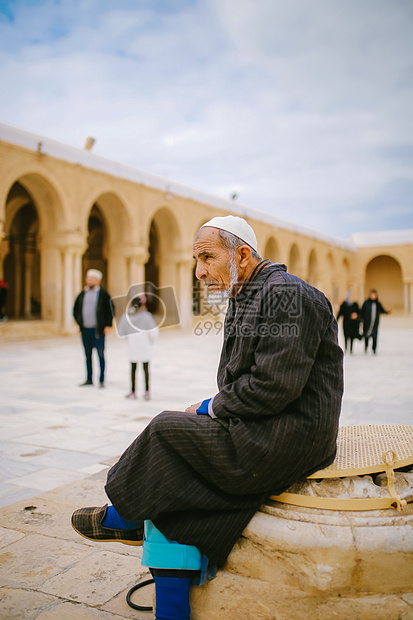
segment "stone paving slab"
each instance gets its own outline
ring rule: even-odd
[[[148,620],[152,614],[135,611],[126,604],[126,594],[134,584],[151,576],[140,563],[142,549],[117,543],[94,543],[79,536],[69,524],[72,511],[85,503],[101,505],[106,499],[103,489],[104,478],[99,474],[9,506],[0,510],[0,619],[5,620],[28,620],[42,618],[104,619],[133,618],[140,620]],[[151,585],[139,594],[139,604],[152,605],[153,589]]]
[[[23,538],[3,548],[0,558],[1,563],[0,570],[0,578],[7,579],[10,585],[17,587],[33,587],[40,588],[48,578],[66,571],[80,557],[91,553],[90,549],[85,546],[80,547],[78,544],[38,534],[29,533]]]
[[[37,619],[44,609],[49,609],[55,605],[57,601],[54,597],[32,590],[27,590],[23,588],[18,588],[2,587],[0,590],[0,618],[7,620],[33,620]],[[57,620],[57,616],[53,619]]]
[[[120,555],[108,550],[96,550],[78,561],[65,572],[62,572],[43,582],[40,588],[43,592],[77,602],[81,602],[92,607],[103,605],[126,588],[131,588],[142,575],[146,573],[146,569],[141,567],[139,560],[135,557]],[[105,587],[101,588],[103,582]]]
[[[141,548],[114,543],[94,543],[78,536],[70,527],[70,516],[76,508],[88,505],[103,505],[107,500],[103,487],[108,469],[153,416],[165,409],[180,409],[216,393],[215,375],[220,347],[220,336],[200,337],[177,331],[161,332],[152,367],[152,401],[128,401],[124,397],[128,390],[129,371],[124,341],[110,337],[107,345],[108,377],[106,389],[77,387],[83,379],[83,358],[79,338],[55,339],[3,344],[0,353],[0,374],[2,378],[2,404],[0,408],[0,423],[4,432],[0,440],[0,556],[0,620],[119,620],[123,618],[150,619],[153,615],[131,609],[125,601],[126,593],[133,584],[149,575],[140,565]],[[355,343],[355,354],[345,356],[345,388],[341,424],[413,424],[413,317],[384,317],[377,356],[365,355],[361,343]],[[137,594],[140,603],[151,605],[152,586]]]

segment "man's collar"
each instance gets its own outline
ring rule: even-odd
[[[254,268],[249,277],[243,282],[241,287],[235,297],[238,302],[242,298],[248,293],[248,289],[251,284],[265,269],[271,265],[271,261],[268,259],[264,259],[258,263]]]

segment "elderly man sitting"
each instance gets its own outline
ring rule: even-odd
[[[222,566],[236,541],[261,504],[271,495],[281,493],[294,483],[327,466],[334,460],[343,386],[342,353],[337,340],[337,325],[330,303],[322,293],[288,272],[285,266],[262,259],[258,254],[255,233],[245,220],[234,216],[214,218],[201,227],[196,236],[193,247],[197,278],[203,280],[209,292],[228,292],[229,302],[225,323],[223,344],[217,377],[218,391],[211,399],[189,406],[185,411],[164,411],[154,418],[109,471],[105,489],[113,505],[108,508],[84,508],[73,513],[72,524],[79,533],[93,540],[116,540],[131,544],[142,544],[142,521],[150,520],[167,539],[198,548],[211,565]]]

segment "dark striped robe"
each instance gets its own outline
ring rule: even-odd
[[[282,492],[295,482],[328,465],[334,460],[343,386],[342,353],[337,341],[337,324],[329,302],[322,293],[298,278],[286,273],[285,266],[262,261],[230,304],[225,321],[224,340],[218,371],[218,392],[213,401],[213,409],[217,418],[167,410],[154,418],[108,473],[106,492],[118,512],[127,520],[151,519],[165,536],[178,542],[197,546],[214,565],[222,566],[231,549],[256,511],[269,495]]]

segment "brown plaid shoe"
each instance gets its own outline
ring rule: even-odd
[[[101,524],[106,514],[107,508],[107,504],[102,507],[88,507],[77,510],[73,513],[71,521],[72,526],[75,531],[82,536],[92,541],[113,542],[118,542],[129,545],[137,546],[141,546],[143,542],[143,527],[134,530],[122,529],[115,529],[102,526]]]

